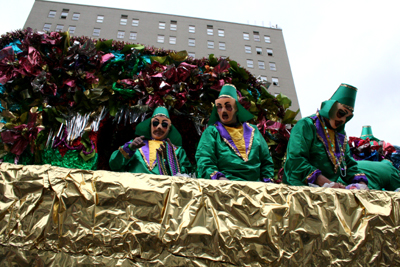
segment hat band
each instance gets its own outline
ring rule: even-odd
[[[356,91],[357,91],[359,90],[355,87],[345,84],[341,84],[341,86],[342,86],[352,89]]]
[[[228,95],[220,95],[218,98],[218,99],[224,97],[226,97],[234,99],[232,96]]]
[[[169,120],[169,118],[166,114],[160,113],[156,113],[158,114],[155,114],[151,117],[153,118],[157,116],[164,116],[168,118]]]

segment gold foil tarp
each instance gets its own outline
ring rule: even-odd
[[[0,266],[236,266],[363,266],[400,265],[400,200],[400,193],[372,191],[294,187],[256,182],[242,182],[220,181],[151,175],[68,169],[48,166],[25,166],[3,163],[0,167],[1,174],[0,189]]]

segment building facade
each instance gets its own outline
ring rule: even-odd
[[[24,27],[30,27],[39,31],[69,31],[71,35],[110,39],[153,46],[166,49],[179,51],[186,50],[190,56],[197,58],[208,57],[211,53],[218,57],[228,57],[247,69],[255,76],[272,83],[269,90],[272,94],[286,94],[292,101],[292,110],[297,110],[299,106],[287,53],[281,29],[196,18],[139,11],[74,4],[36,0],[28,17]]]

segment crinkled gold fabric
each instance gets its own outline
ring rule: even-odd
[[[1,176],[0,189],[0,266],[236,266],[400,266],[400,193],[376,191],[357,191],[303,187],[247,182],[218,181],[151,175],[68,169],[48,165],[36,166],[26,166],[3,163],[0,167]]]

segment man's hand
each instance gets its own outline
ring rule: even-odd
[[[331,182],[330,180],[323,175],[322,174],[317,177],[316,182],[318,185],[322,187],[325,183],[326,183],[330,184]],[[345,186],[339,183],[335,183],[333,187],[332,185],[332,188],[345,188]]]
[[[225,177],[221,177],[217,180],[229,180],[229,179]]]
[[[141,137],[136,137],[129,146],[131,150],[135,150],[145,145],[143,141],[146,138],[143,136],[139,136]]]

